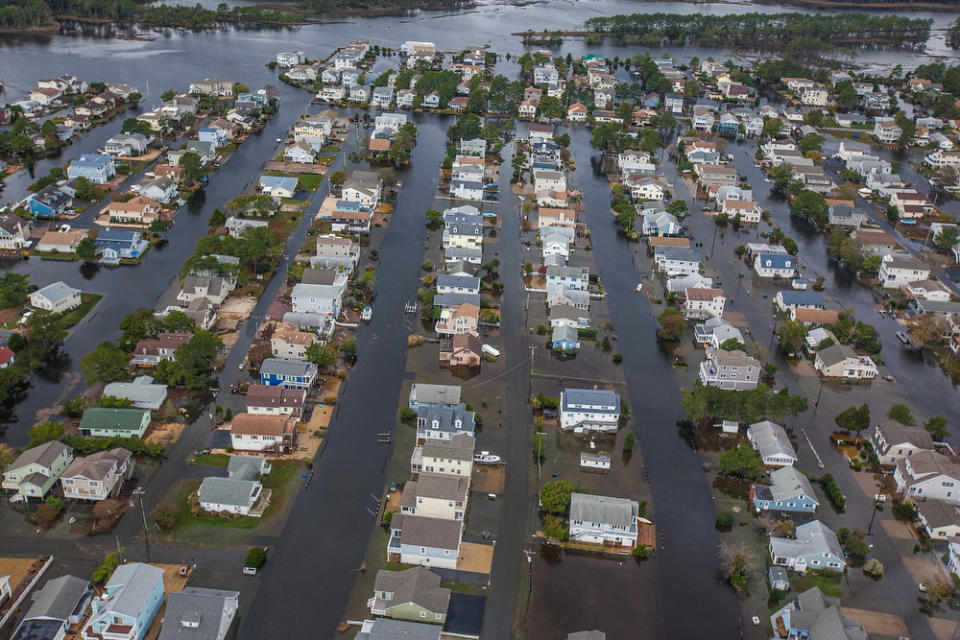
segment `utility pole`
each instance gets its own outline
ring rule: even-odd
[[[142,487],[138,487],[134,494],[137,496],[141,512],[143,526],[145,546],[147,562],[151,562],[148,529],[142,498],[144,494],[144,491]]]
[[[873,504],[874,508],[867,531],[866,535],[871,535],[872,528],[877,512],[881,510],[881,505],[879,501],[874,497]]]

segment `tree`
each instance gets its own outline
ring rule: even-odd
[[[122,126],[122,132],[127,133],[139,133],[146,136],[153,136],[154,132],[150,125],[135,118],[132,117],[125,120]]]
[[[157,366],[156,377],[167,384],[185,387],[192,390],[201,390],[209,383],[208,375],[223,344],[220,338],[208,330],[200,330],[193,334],[187,342],[179,346],[175,351],[173,360],[163,360]]]
[[[319,367],[324,369],[333,366],[339,359],[340,354],[337,348],[333,345],[328,343],[324,344],[319,343],[315,343],[308,346],[305,351],[305,356],[308,361],[315,364]]]
[[[933,242],[937,249],[944,252],[949,252],[958,241],[958,229],[955,227],[947,227],[934,237]]]
[[[172,100],[177,95],[176,91],[172,89],[168,89],[161,94],[161,100],[165,102]]]
[[[825,138],[817,134],[811,133],[803,137],[798,143],[798,147],[801,152],[805,154],[812,151],[820,152]]]
[[[76,196],[81,200],[94,201],[98,201],[101,197],[101,193],[94,183],[87,178],[80,175],[75,181]]]
[[[870,410],[868,404],[864,404],[859,407],[851,406],[837,414],[835,421],[837,427],[847,432],[852,432],[858,435],[862,431],[870,426]]]
[[[162,329],[162,322],[154,314],[152,309],[140,308],[124,317],[119,324],[121,332],[120,346],[128,351],[133,349],[136,343],[147,337],[155,337]]]
[[[798,395],[794,396],[789,394],[788,390],[784,388],[770,397],[767,410],[770,416],[776,419],[781,419],[795,416],[806,411],[808,407],[808,400],[803,396]]]
[[[686,330],[686,321],[683,315],[679,310],[672,308],[667,308],[659,315],[658,322],[659,327],[657,333],[658,337],[666,341],[676,341],[681,339]]]
[[[102,341],[96,348],[81,359],[80,367],[88,386],[102,382],[105,383],[128,378],[128,359],[127,354],[110,341]]]
[[[729,511],[722,511],[716,516],[715,526],[718,531],[730,531],[733,527],[735,523],[735,517],[733,513]]]
[[[762,137],[776,138],[780,135],[784,124],[780,118],[770,118],[764,122],[761,133]]]
[[[872,558],[864,564],[863,570],[864,574],[876,580],[882,578],[884,574],[884,565],[876,558]]]
[[[17,457],[16,451],[9,444],[0,443],[0,474],[2,474]]]
[[[426,210],[427,226],[430,230],[438,229],[443,226],[444,221],[444,217],[441,211],[433,209]]]
[[[570,508],[571,493],[576,492],[583,492],[582,488],[567,480],[559,480],[546,483],[541,490],[539,498],[541,510],[551,514],[560,515],[564,515],[568,513]]]
[[[933,416],[924,424],[924,428],[929,432],[934,440],[938,442],[943,442],[946,438],[950,436],[950,432],[947,427],[947,422],[945,418],[941,416]]]
[[[47,421],[31,427],[27,432],[29,440],[28,447],[34,447],[63,437],[65,433],[65,427],[62,423]]]
[[[720,349],[727,351],[745,351],[745,345],[734,337],[730,337],[720,344]]]
[[[179,163],[184,169],[185,174],[192,183],[201,179],[203,175],[203,163],[199,155],[194,152],[187,152],[182,155]]]
[[[25,327],[28,337],[28,342],[40,344],[42,351],[49,351],[55,346],[63,342],[67,335],[67,330],[63,328],[59,317],[45,310],[36,310],[25,323]]]
[[[185,313],[181,311],[170,311],[163,319],[163,328],[167,331],[177,333],[192,333],[196,327],[196,321]]]
[[[827,219],[828,213],[828,208],[824,195],[805,188],[791,204],[791,214],[804,218],[816,223],[822,223]]]
[[[801,322],[786,318],[781,323],[778,330],[778,336],[780,345],[784,352],[789,353],[794,353],[800,350],[808,333],[808,327]]]
[[[763,472],[763,464],[757,451],[748,445],[741,444],[734,448],[728,449],[719,454],[718,467],[722,473],[746,479],[758,479]]]
[[[97,251],[95,242],[88,236],[86,236],[77,244],[76,252],[78,257],[84,260],[93,260],[96,256]]]
[[[667,212],[681,220],[688,214],[689,208],[685,200],[677,199],[672,201],[667,205],[666,210]]]
[[[906,426],[914,426],[916,423],[914,416],[908,407],[902,403],[897,403],[891,406],[887,414],[887,417],[900,423]]]
[[[330,175],[329,181],[332,186],[339,188],[346,182],[346,174],[343,170],[339,170]]]
[[[34,287],[30,284],[26,275],[8,271],[0,275],[0,308],[5,309],[23,305],[27,300],[29,294]]]
[[[935,316],[931,313],[925,313],[913,317],[908,326],[908,330],[914,343],[922,347],[931,348],[935,347],[943,342],[943,337],[949,333],[949,328],[946,322],[942,319]]]
[[[262,566],[266,561],[267,554],[265,548],[258,546],[256,546],[251,548],[246,556],[244,564],[245,567],[258,568]]]

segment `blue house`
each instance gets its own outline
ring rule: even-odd
[[[399,562],[407,564],[450,569],[456,569],[462,537],[462,521],[448,519],[415,515],[407,513],[395,513],[390,523],[391,535],[387,549],[387,560],[391,562]]]
[[[103,184],[116,174],[114,160],[111,156],[104,154],[82,154],[79,158],[72,161],[67,169],[67,176],[71,181],[79,177],[84,177],[96,184]]]
[[[578,330],[570,325],[558,325],[553,328],[552,337],[551,341],[553,350],[559,350],[567,352],[579,350],[580,346]]]
[[[720,116],[717,126],[717,131],[719,134],[736,135],[739,131],[740,122],[733,114],[725,113]]]
[[[227,135],[223,130],[213,127],[205,127],[198,130],[198,140],[202,142],[207,142],[212,143],[217,147],[225,145],[227,141]]]
[[[643,106],[647,108],[654,109],[658,108],[661,101],[661,97],[659,93],[654,92],[650,92],[643,97]]]
[[[786,466],[779,468],[770,475],[771,485],[752,485],[751,490],[751,498],[758,513],[766,510],[805,513],[815,513],[819,506],[819,502],[815,495],[811,484],[806,476],[791,466]]]
[[[261,383],[268,386],[281,386],[285,388],[298,388],[309,389],[313,384],[317,376],[318,370],[317,365],[308,362],[288,360],[273,358],[263,360],[260,370]]]
[[[70,195],[59,189],[56,186],[50,185],[30,197],[29,202],[29,211],[34,217],[47,218],[59,218],[72,203],[72,199]]]
[[[106,229],[99,232],[95,243],[102,262],[109,264],[118,264],[122,258],[134,259],[140,257],[149,246],[149,242],[143,239],[139,231],[116,230]]]
[[[125,640],[143,640],[164,600],[163,569],[146,564],[137,562],[121,565],[116,569],[105,587],[103,597],[93,599],[91,617],[81,633],[84,638],[121,638]]]

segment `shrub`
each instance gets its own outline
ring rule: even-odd
[[[569,536],[567,524],[563,518],[556,515],[548,514],[543,517],[543,533],[549,538],[566,541]]]
[[[115,570],[120,564],[120,559],[119,552],[115,552],[106,556],[104,563],[93,572],[91,580],[96,584],[103,584],[107,582]]]
[[[612,358],[612,359],[615,364],[619,364],[623,361],[623,357],[621,353],[615,353]]]
[[[876,580],[878,580],[884,576],[884,568],[881,562],[877,558],[872,558],[864,565],[863,570],[864,574]]]
[[[623,453],[631,453],[634,446],[635,437],[634,439],[634,434],[631,432],[626,435],[624,440],[623,447]]]
[[[730,531],[733,527],[735,523],[735,518],[732,512],[728,511],[718,513],[715,524],[716,528],[721,531]]]
[[[159,506],[154,515],[154,519],[158,527],[165,531],[169,531],[174,528],[176,521],[176,512],[174,506],[168,503]]]
[[[909,522],[915,521],[918,513],[918,509],[915,501],[909,498],[905,498],[905,499],[894,502],[892,510],[894,517],[898,520]]]
[[[632,555],[638,560],[648,560],[650,553],[648,545],[638,544],[632,551]]]
[[[262,547],[257,546],[251,548],[245,558],[245,566],[248,567],[259,568],[266,562],[266,550]]]
[[[417,415],[416,412],[408,407],[404,407],[400,413],[400,417],[401,421],[407,423],[411,422],[415,420]]]
[[[820,480],[821,485],[826,493],[829,500],[832,506],[837,513],[841,513],[845,511],[845,496],[831,474],[825,474]]]
[[[397,510],[391,510],[384,513],[383,520],[384,524],[388,527],[391,525],[393,516],[397,513]]]

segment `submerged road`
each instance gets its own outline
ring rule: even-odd
[[[682,417],[679,407],[681,395],[667,355],[659,348],[655,335],[657,324],[646,297],[633,292],[640,275],[634,263],[631,246],[618,234],[615,219],[610,213],[610,190],[605,175],[593,165],[600,157],[590,144],[590,132],[585,129],[571,129],[571,150],[577,161],[575,183],[583,190],[583,202],[600,277],[607,294],[607,303],[617,331],[618,347],[624,358],[622,366],[636,433],[648,474],[658,532],[657,560],[662,598],[663,627],[667,638],[735,637],[740,609],[732,589],[717,577],[719,536],[714,528],[716,512],[702,467],[703,457],[692,452],[677,433],[676,421]],[[696,615],[690,615],[690,603],[695,603]]]
[[[299,493],[282,536],[283,541],[264,568],[256,598],[257,606],[249,612],[240,630],[240,638],[294,637],[299,638],[332,638],[342,615],[374,525],[377,502],[385,481],[385,468],[392,453],[392,445],[377,443],[377,434],[397,421],[396,409],[404,375],[407,329],[403,321],[403,302],[415,298],[425,233],[424,212],[434,200],[436,171],[445,153],[445,129],[432,118],[416,120],[420,129],[412,160],[414,169],[401,176],[404,184],[379,252],[373,322],[358,329],[359,359],[340,395],[339,406],[328,431],[326,449],[315,463],[312,486]]]

